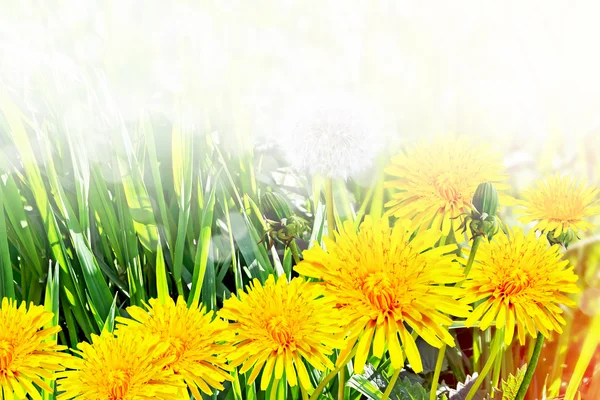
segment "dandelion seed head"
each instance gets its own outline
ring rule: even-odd
[[[347,179],[370,167],[384,144],[389,128],[381,111],[368,102],[348,93],[317,93],[312,96],[302,96],[284,109],[277,126],[278,144],[288,162],[295,170],[335,178]]]

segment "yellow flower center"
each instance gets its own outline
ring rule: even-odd
[[[442,173],[433,178],[432,185],[441,197],[447,201],[450,202],[458,201],[461,193],[458,183],[456,180],[457,175],[448,173]]]
[[[268,332],[273,340],[282,347],[291,349],[295,348],[295,340],[294,336],[295,330],[289,318],[285,316],[281,315],[275,315],[268,319],[266,326]]]
[[[107,377],[107,381],[109,394],[109,400],[121,400],[125,398],[129,389],[130,379],[129,374],[125,371],[118,369],[109,372]]]
[[[531,283],[531,278],[527,272],[522,270],[519,268],[511,268],[505,272],[505,277],[501,281],[495,293],[496,297],[509,297],[517,295],[529,287]]]
[[[371,305],[375,307],[379,311],[384,313],[393,310],[397,305],[397,287],[391,278],[390,275],[383,272],[378,272],[369,275],[365,278],[362,289]]]
[[[179,338],[175,337],[172,337],[168,339],[170,346],[169,345],[169,350],[167,352],[167,356],[175,355],[175,359],[172,364],[176,364],[185,352],[186,350],[186,346],[184,342],[184,341]]]
[[[553,219],[561,221],[567,221],[581,218],[584,213],[585,207],[580,197],[571,195],[566,194],[554,194],[545,199],[543,208],[545,209],[545,214],[553,217]]]
[[[0,374],[7,374],[10,366],[13,360],[14,352],[13,345],[9,342],[5,340],[0,340]]]

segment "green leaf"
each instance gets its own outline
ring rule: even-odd
[[[506,381],[504,379],[502,382],[502,400],[514,400],[522,383],[526,372],[527,366],[526,364],[517,370],[516,375],[510,374]]]
[[[348,386],[357,390],[370,399],[377,400],[383,396],[383,391],[387,385],[385,378],[370,364],[365,365],[365,370],[363,374],[355,374],[348,380],[347,384]]]
[[[190,208],[193,186],[192,180],[193,176],[193,151],[192,136],[190,132],[176,125],[172,128],[172,162],[173,180],[175,192],[179,209],[179,218],[178,218],[173,267],[173,274],[179,295],[183,295],[182,275],[184,248],[186,241],[187,232],[190,215]],[[210,227],[208,233],[210,236]]]
[[[110,309],[109,312],[107,319],[106,319],[102,328],[103,331],[113,332],[116,314],[116,307],[117,295],[115,295]]]
[[[153,252],[156,248],[158,235],[158,231],[149,195],[145,185],[140,167],[141,163],[138,161],[129,136],[124,127],[120,135],[116,135],[115,142],[119,143],[119,147],[124,153],[117,155],[120,174],[120,180],[122,183],[130,214],[133,219],[135,229],[141,243],[148,251]]]
[[[81,287],[75,283],[77,279],[76,274],[67,256],[65,244],[57,223],[56,217],[51,207],[50,200],[42,176],[35,153],[30,142],[29,137],[22,120],[22,114],[2,87],[0,91],[0,108],[7,122],[11,139],[16,149],[19,153],[27,181],[28,187],[32,192],[40,217],[43,222],[47,237],[53,257],[58,262],[61,272],[62,292],[64,299],[68,302],[77,321],[89,339],[93,328],[89,316],[85,310],[85,296]]]
[[[44,327],[45,329],[59,324],[59,298],[60,294],[59,287],[60,287],[59,280],[59,267],[57,263],[53,269],[51,265],[48,270],[48,275],[45,294],[44,307],[46,311],[53,313],[53,317]],[[42,400],[50,400],[54,399],[54,394],[42,390]],[[56,343],[57,339],[57,334],[47,337],[46,341]],[[44,380],[53,390],[55,386],[54,380],[44,379]]]
[[[429,397],[424,387],[419,384],[413,383],[405,377],[403,380],[398,382],[395,386],[392,392],[397,400],[425,400]]]
[[[4,210],[3,189],[0,184],[0,299],[7,297],[15,300],[15,295],[11,260],[9,251],[7,231]]]
[[[206,203],[202,212],[200,236],[198,240],[192,281],[192,285],[187,305],[196,304],[200,301],[200,297],[206,273],[211,241],[211,237],[216,189],[216,185],[213,185]],[[214,295],[211,292],[211,297]],[[214,270],[211,272],[214,274]]]
[[[32,270],[38,278],[43,275],[43,268],[41,259],[39,255],[41,250],[36,245],[37,241],[34,239],[33,230],[25,210],[25,205],[18,188],[12,175],[7,173],[0,177],[0,183],[2,192],[4,206],[8,220],[18,240],[20,249],[20,255],[26,265],[32,267]]]
[[[156,275],[157,297],[161,303],[165,303],[169,296],[169,290],[167,278],[166,273],[166,268],[164,260],[163,251],[160,241],[157,246],[156,259]]]

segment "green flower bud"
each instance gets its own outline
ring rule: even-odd
[[[555,231],[548,232],[546,236],[548,240],[551,245],[557,244],[562,245],[566,248],[568,248],[569,244],[578,238],[574,231],[570,228],[564,231],[559,235],[555,237]]]
[[[488,217],[495,217],[498,210],[498,206],[499,202],[498,198],[498,194],[492,183],[486,182],[479,185],[476,190],[473,198],[472,203],[478,214],[482,216],[484,220]]]
[[[267,219],[278,221],[288,218],[292,216],[292,212],[286,198],[282,195],[278,193],[274,192],[265,192],[260,199],[260,207],[263,214]]]

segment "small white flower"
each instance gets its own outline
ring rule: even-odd
[[[277,141],[286,159],[294,169],[312,174],[319,174],[332,178],[348,179],[370,167],[384,144],[388,131],[383,113],[373,105],[348,93],[317,93],[292,100],[292,104],[284,106],[276,127]]]

